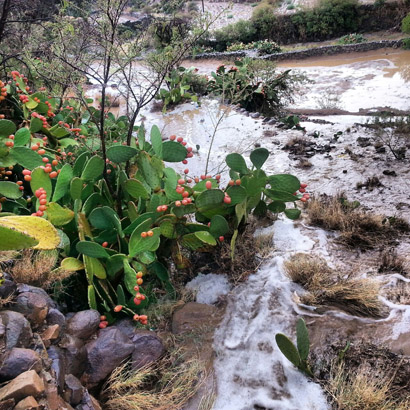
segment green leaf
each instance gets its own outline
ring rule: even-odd
[[[76,246],[76,248],[78,252],[93,258],[107,258],[110,256],[107,252],[102,246],[95,242],[89,241],[79,241]]]
[[[224,235],[229,231],[229,227],[228,223],[224,217],[220,215],[216,215],[212,217],[210,224],[210,233],[215,237],[223,236]]]
[[[127,259],[126,255],[122,254],[116,254],[114,255],[109,257],[106,261],[106,263],[107,273],[110,278],[110,279],[114,279],[116,274],[123,269],[124,265],[124,259]]]
[[[153,159],[147,153],[141,152],[138,159],[138,166],[147,184],[153,189],[160,187],[161,182],[160,178],[161,174],[160,170],[154,165]]]
[[[58,126],[55,126],[51,128],[50,127],[49,131],[52,136],[58,139],[62,138],[68,135],[70,135],[70,133],[66,128]]]
[[[292,194],[288,191],[283,191],[277,190],[267,189],[263,192],[270,198],[275,201],[288,202],[294,202],[298,200],[297,196]]]
[[[255,150],[251,152],[250,157],[250,159],[254,166],[258,169],[262,168],[263,165],[269,156],[269,152],[267,149],[263,148],[256,148]]]
[[[125,296],[124,291],[121,285],[119,284],[117,287],[117,303],[122,306],[126,305],[126,300]]]
[[[299,354],[298,351],[295,346],[289,338],[283,334],[279,333],[280,334],[276,334],[275,339],[278,346],[280,350],[284,355],[294,366],[299,367],[301,363],[301,359]]]
[[[151,264],[152,263],[156,260],[156,256],[155,252],[146,251],[136,255],[138,259],[138,260],[147,265]]]
[[[136,179],[130,179],[125,182],[124,187],[125,191],[132,197],[137,199],[139,198],[148,199],[149,197],[149,193],[141,182]]]
[[[240,154],[236,153],[231,153],[226,156],[226,162],[230,169],[234,171],[238,172],[241,174],[246,174],[249,172],[244,159]]]
[[[3,137],[7,137],[10,135],[15,134],[16,130],[16,126],[15,125],[12,121],[4,119],[1,119],[0,122],[0,136]]]
[[[73,177],[73,172],[71,167],[69,164],[65,164],[61,169],[60,173],[59,173],[54,191],[52,199],[53,202],[56,202],[67,194],[69,189],[70,183]]]
[[[52,191],[52,183],[48,173],[44,172],[44,170],[38,167],[32,171],[31,176],[32,178],[30,182],[31,189],[33,193],[38,189],[40,188],[44,188],[46,192],[47,197],[47,201],[49,201],[51,197]]]
[[[25,105],[28,109],[32,110],[36,108],[38,105],[38,104],[33,98],[29,97],[29,101],[25,103]]]
[[[138,153],[138,149],[128,146],[119,145],[115,145],[110,147],[107,149],[107,156],[109,160],[115,163],[120,163],[129,161],[132,158]]]
[[[295,220],[299,218],[301,214],[301,211],[298,209],[294,208],[292,209],[285,209],[285,211],[284,212],[287,217],[292,220]]]
[[[84,265],[83,262],[76,258],[70,257],[68,257],[62,260],[60,265],[63,270],[71,272],[79,271],[84,269]]]
[[[92,193],[85,201],[82,209],[84,213],[85,213],[87,217],[93,210],[100,206],[108,206],[107,202],[100,194],[96,193]]]
[[[267,211],[267,206],[265,202],[266,201],[260,200],[256,206],[253,212],[254,215],[260,217],[262,217],[266,215]]]
[[[180,162],[184,160],[186,158],[187,154],[187,149],[181,144],[177,142],[173,141],[166,141],[161,144],[163,145],[162,146],[163,160],[167,162]]]
[[[99,156],[95,155],[88,160],[81,175],[81,178],[85,181],[93,181],[95,180],[102,175],[104,168],[104,163],[103,159]]]
[[[94,276],[100,279],[106,279],[106,272],[104,267],[101,262],[97,259],[83,254],[83,258],[86,272],[89,283],[93,283],[93,276]]]
[[[139,232],[139,228],[142,224],[140,226],[135,229],[130,238],[129,247],[129,254],[132,258],[137,254],[141,253],[145,251],[154,251],[157,244],[159,245],[158,240],[160,236],[160,228],[151,229],[153,233],[153,236],[141,237],[141,232]],[[149,221],[145,221],[144,224]]]
[[[156,276],[162,281],[169,281],[169,274],[167,269],[164,265],[157,261],[156,261],[149,266],[149,270],[155,273]]]
[[[202,212],[222,203],[224,198],[224,194],[221,190],[217,189],[210,189],[205,191],[204,191],[197,197],[196,202],[199,212],[203,213]]]
[[[73,175],[77,177],[79,177],[84,168],[87,161],[90,156],[89,152],[83,152],[83,153],[79,155],[74,164],[73,171]]]
[[[226,192],[231,198],[231,205],[235,205],[242,202],[246,199],[247,195],[246,189],[245,188],[241,186],[236,185],[228,188]]]
[[[303,318],[299,318],[297,322],[296,328],[297,336],[297,347],[301,360],[303,361],[307,360],[310,348],[309,336],[306,324]]]
[[[83,187],[83,180],[79,178],[75,178],[71,180],[70,187],[70,193],[71,197],[73,200],[77,200],[81,198],[81,194]]]
[[[96,299],[95,290],[93,285],[89,285],[87,289],[88,301],[88,302],[90,309],[98,310],[97,309],[97,304]]]
[[[123,234],[120,220],[116,212],[111,208],[107,206],[103,206],[95,209],[90,213],[89,218],[90,223],[96,228],[103,230],[111,229],[115,229],[120,236],[123,236]]]
[[[124,283],[126,287],[126,288],[131,294],[135,294],[135,292],[134,288],[137,284],[136,279],[136,271],[132,268],[127,259],[123,259],[124,277]]]
[[[16,132],[14,141],[15,147],[18,146],[25,146],[30,140],[31,136],[30,131],[26,128],[25,127],[20,129]]]
[[[13,148],[13,156],[16,160],[19,165],[30,170],[44,165],[42,158],[38,153],[33,151],[29,148],[21,146]]]
[[[153,125],[151,129],[151,143],[155,153],[158,157],[162,159],[163,155],[163,145],[161,133],[157,125]]]
[[[279,213],[285,211],[286,207],[286,205],[284,202],[278,201],[273,201],[268,205],[268,209],[272,212],[275,213]]]
[[[196,250],[202,248],[206,246],[215,246],[216,242],[215,238],[207,231],[198,231],[193,233],[187,234],[182,237],[182,242],[181,242],[183,246],[192,250]]]
[[[68,224],[74,217],[74,213],[73,211],[54,202],[50,202],[47,207],[47,218],[53,225],[58,226],[62,226]]]
[[[31,119],[30,124],[30,132],[33,133],[39,132],[43,127],[43,122],[38,118],[35,117]]]
[[[300,183],[299,179],[292,175],[288,174],[280,174],[276,175],[268,176],[268,182],[273,190],[281,191],[285,191],[291,193],[298,191],[300,187]]]
[[[20,198],[23,194],[21,190],[20,192],[19,186],[16,183],[8,181],[0,181],[0,194],[5,197],[11,199],[16,199]]]

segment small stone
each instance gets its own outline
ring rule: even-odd
[[[85,390],[80,381],[80,380],[73,375],[71,374],[65,376],[65,386],[64,399],[72,405],[75,406],[81,403]]]
[[[0,287],[0,296],[2,299],[6,299],[8,297],[12,295],[16,292],[17,288],[15,282],[9,279],[5,279],[3,283]]]
[[[12,311],[4,311],[0,313],[0,317],[5,329],[6,348],[11,349],[14,347],[28,347],[30,344],[33,336],[30,324],[27,320],[21,313]]]
[[[46,320],[48,325],[52,325],[57,324],[61,327],[59,328],[64,328],[65,326],[66,320],[64,316],[58,309],[52,308],[50,308]]]
[[[65,357],[66,369],[66,373],[75,375],[77,377],[81,376],[85,370],[86,365],[87,361],[87,351],[84,345],[82,340],[70,335],[66,334],[59,344],[63,351]]]
[[[32,324],[36,325],[40,325],[46,318],[48,311],[48,306],[47,301],[41,294],[29,292],[24,292],[19,295],[16,299],[15,304],[13,304],[13,310],[22,313]]]
[[[98,401],[87,391],[86,390],[82,401],[76,408],[76,410],[102,410],[102,408]]]
[[[60,330],[60,326],[57,324],[49,326],[41,335],[41,338],[44,340],[56,340],[59,336]]]
[[[34,370],[30,370],[21,374],[11,381],[6,385],[0,389],[0,400],[6,400],[12,398],[17,401],[21,400],[28,396],[38,397],[43,393],[45,389],[44,384],[42,380],[37,374]]]
[[[134,346],[134,350],[132,356],[132,365],[133,369],[138,369],[150,363],[154,362],[160,358],[164,351],[164,347],[160,338],[156,336],[154,332],[142,330],[136,330],[136,331],[132,339]]]
[[[172,323],[172,332],[175,334],[179,334],[187,332],[190,332],[199,328],[205,323],[209,323],[212,325],[212,319],[210,323],[210,318],[215,318],[215,325],[217,325],[220,320],[217,316],[218,309],[214,306],[210,305],[197,303],[193,302],[190,302],[185,304],[182,308],[176,311],[173,316]]]
[[[35,370],[36,372],[40,372],[42,368],[42,364],[40,356],[34,351],[29,349],[21,348],[13,348],[5,357],[1,366],[0,371],[0,381],[4,382],[13,379],[22,373],[27,371],[31,369]]]
[[[29,396],[19,402],[14,408],[13,410],[36,410],[40,408],[39,404],[33,396]]]
[[[257,112],[250,114],[250,116],[251,118],[256,119],[260,117],[260,113],[258,112]]]
[[[97,339],[90,342],[86,345],[88,356],[87,371],[86,369],[85,379],[91,386],[102,381],[117,367],[128,357],[131,355],[134,349],[134,345],[128,337],[118,329],[112,326],[111,328],[103,329],[99,331]]]
[[[47,351],[49,359],[51,359],[51,367],[50,371],[53,375],[56,381],[59,392],[63,392],[64,388],[64,379],[66,371],[66,358],[63,350],[56,346],[51,346]]]
[[[46,301],[48,307],[51,308],[57,308],[57,304],[53,300],[47,293],[44,289],[29,285],[25,284],[18,284],[17,287],[17,291],[20,293],[33,293],[42,296]]]
[[[100,322],[100,315],[98,311],[94,310],[84,310],[76,313],[73,317],[68,320],[66,332],[72,335],[81,339],[87,339],[91,337],[97,330]]]

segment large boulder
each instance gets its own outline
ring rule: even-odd
[[[18,293],[31,293],[39,295],[43,297],[46,301],[49,308],[56,308],[58,307],[56,303],[47,293],[44,289],[37,287],[21,283],[17,285],[17,289]]]
[[[13,399],[18,402],[28,396],[38,397],[45,392],[45,387],[43,381],[37,374],[35,370],[30,370],[21,374],[11,381],[6,385],[0,389],[0,401],[9,399]]]
[[[12,311],[4,311],[0,313],[0,319],[4,327],[5,345],[6,349],[11,349],[14,347],[28,347],[31,343],[31,341],[33,336],[30,324],[27,320],[21,313]]]
[[[111,327],[112,328],[103,329],[99,331],[97,339],[90,342],[86,345],[88,356],[87,370],[84,378],[89,385],[92,386],[97,384],[102,381],[118,366],[133,353],[134,345],[128,337],[117,328]]]
[[[21,348],[13,348],[7,353],[3,359],[3,362],[0,369],[0,381],[2,382],[7,381],[13,379],[22,373],[27,371],[31,369],[35,370],[36,372],[40,372],[42,368],[42,362],[40,356],[34,351],[29,349]]]
[[[30,292],[24,292],[19,294],[14,303],[12,309],[23,314],[32,324],[37,326],[43,323],[46,318],[48,311],[48,305],[47,300],[42,294]]]
[[[66,331],[69,334],[81,339],[85,340],[89,338],[97,331],[100,321],[100,315],[98,311],[94,310],[86,310],[78,312],[71,317],[67,322]]]

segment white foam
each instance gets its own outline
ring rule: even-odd
[[[206,275],[200,274],[198,276],[186,284],[186,288],[191,290],[196,291],[196,302],[200,303],[209,304],[213,304],[217,302],[220,296],[228,294],[231,288],[231,286],[227,279],[226,275],[209,274]]]
[[[283,261],[294,252],[304,252],[313,248],[315,242],[305,236],[289,221],[278,220],[272,227],[257,231],[262,233],[274,232],[275,255],[244,283],[236,288],[229,300],[224,320],[215,333],[214,346],[217,356],[214,363],[217,379],[218,393],[213,410],[251,410],[257,405],[274,410],[325,410],[330,409],[320,386],[312,382],[296,369],[282,354],[277,347],[274,338],[276,333],[284,333],[294,338],[295,324],[297,317],[292,295],[297,286],[283,274]]]

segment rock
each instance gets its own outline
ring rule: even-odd
[[[12,398],[17,401],[21,400],[28,396],[38,397],[44,392],[45,388],[43,381],[37,374],[35,370],[30,370],[21,374],[11,381],[5,386],[0,389],[0,400],[6,400]]]
[[[256,119],[260,117],[260,113],[258,112],[257,112],[250,114],[250,116],[251,118]]]
[[[13,410],[35,410],[40,409],[40,407],[38,403],[34,397],[33,396],[29,396],[19,402],[14,408]]]
[[[76,408],[76,410],[102,410],[102,408],[98,401],[91,395],[90,395],[88,391],[86,391],[83,398],[82,402]]]
[[[56,383],[54,379],[50,373],[44,372],[43,376],[44,378],[45,385],[46,401],[47,399],[46,405],[48,410],[62,410],[64,409],[69,410],[73,409],[71,405],[66,402],[58,393],[58,389]]]
[[[393,170],[385,170],[384,169],[383,174],[387,176],[391,176],[396,177],[397,175],[397,173]]]
[[[63,392],[64,388],[64,382],[66,371],[66,363],[65,356],[63,350],[56,346],[51,346],[47,351],[49,359],[51,359],[51,367],[50,371],[51,371],[56,381],[59,392]]]
[[[88,356],[87,370],[86,371],[85,380],[91,385],[96,384],[103,380],[130,355],[131,355],[134,349],[134,345],[128,337],[117,328],[111,327],[112,328],[103,329],[99,331],[97,339],[90,342],[86,345]]]
[[[66,332],[78,338],[83,339],[87,339],[91,337],[95,333],[98,328],[100,321],[100,315],[98,311],[94,310],[84,310],[76,313],[73,317],[68,320]]]
[[[189,332],[196,329],[200,328],[204,323],[209,323],[212,327],[213,321],[209,318],[215,318],[215,326],[219,323],[220,318],[217,317],[218,310],[215,306],[204,304],[197,303],[193,302],[190,302],[185,304],[182,308],[176,311],[173,316],[172,325],[172,330],[174,334],[180,334],[185,332]]]
[[[33,334],[31,329],[30,324],[27,320],[21,313],[12,311],[4,311],[0,313],[0,317],[5,328],[5,332],[6,348],[11,349],[14,347],[27,347],[30,345]]]
[[[0,404],[0,410],[9,410],[13,408],[14,408],[15,402],[15,400],[13,399],[7,399],[9,400],[1,401]]]
[[[64,316],[58,309],[52,308],[50,308],[48,313],[46,319],[48,325],[53,325],[57,324],[61,327],[59,328],[64,328],[66,323],[66,320]]]
[[[3,283],[0,287],[0,297],[3,299],[5,299],[13,294],[17,291],[17,286],[14,281],[13,281],[9,279],[5,279]]]
[[[370,138],[362,137],[358,137],[356,141],[360,147],[367,147],[373,144]]]
[[[75,406],[81,403],[85,390],[81,383],[79,379],[77,379],[74,375],[70,374],[65,376],[65,388],[64,399],[72,405]]]
[[[160,338],[156,336],[154,332],[143,330],[136,330],[135,334],[132,339],[134,346],[134,350],[132,354],[132,365],[133,369],[138,369],[159,359],[164,351],[164,347],[162,342]]]
[[[18,284],[17,289],[18,293],[31,293],[39,295],[43,297],[46,301],[49,308],[58,308],[57,304],[53,300],[47,293],[44,289],[37,287],[25,284]]]
[[[22,313],[31,323],[35,325],[41,325],[46,318],[48,311],[48,306],[47,301],[41,294],[37,293],[27,292],[22,292],[16,299],[15,304],[13,304],[13,310]]]
[[[41,335],[41,337],[43,341],[47,340],[51,340],[52,341],[58,339],[60,331],[60,326],[57,324],[56,324],[48,327]]]
[[[13,379],[18,376],[18,375],[31,369],[35,370],[36,372],[40,372],[42,368],[42,364],[40,356],[34,351],[29,349],[21,348],[13,348],[5,357],[1,366],[0,371],[0,381],[7,381]]]
[[[82,340],[70,335],[64,335],[64,338],[60,341],[59,345],[63,350],[65,358],[66,368],[66,373],[75,375],[77,377],[81,376],[85,370],[87,361],[87,351],[84,345]]]
[[[270,119],[267,123],[269,125],[273,125],[277,123],[278,121],[275,119],[274,118]]]

